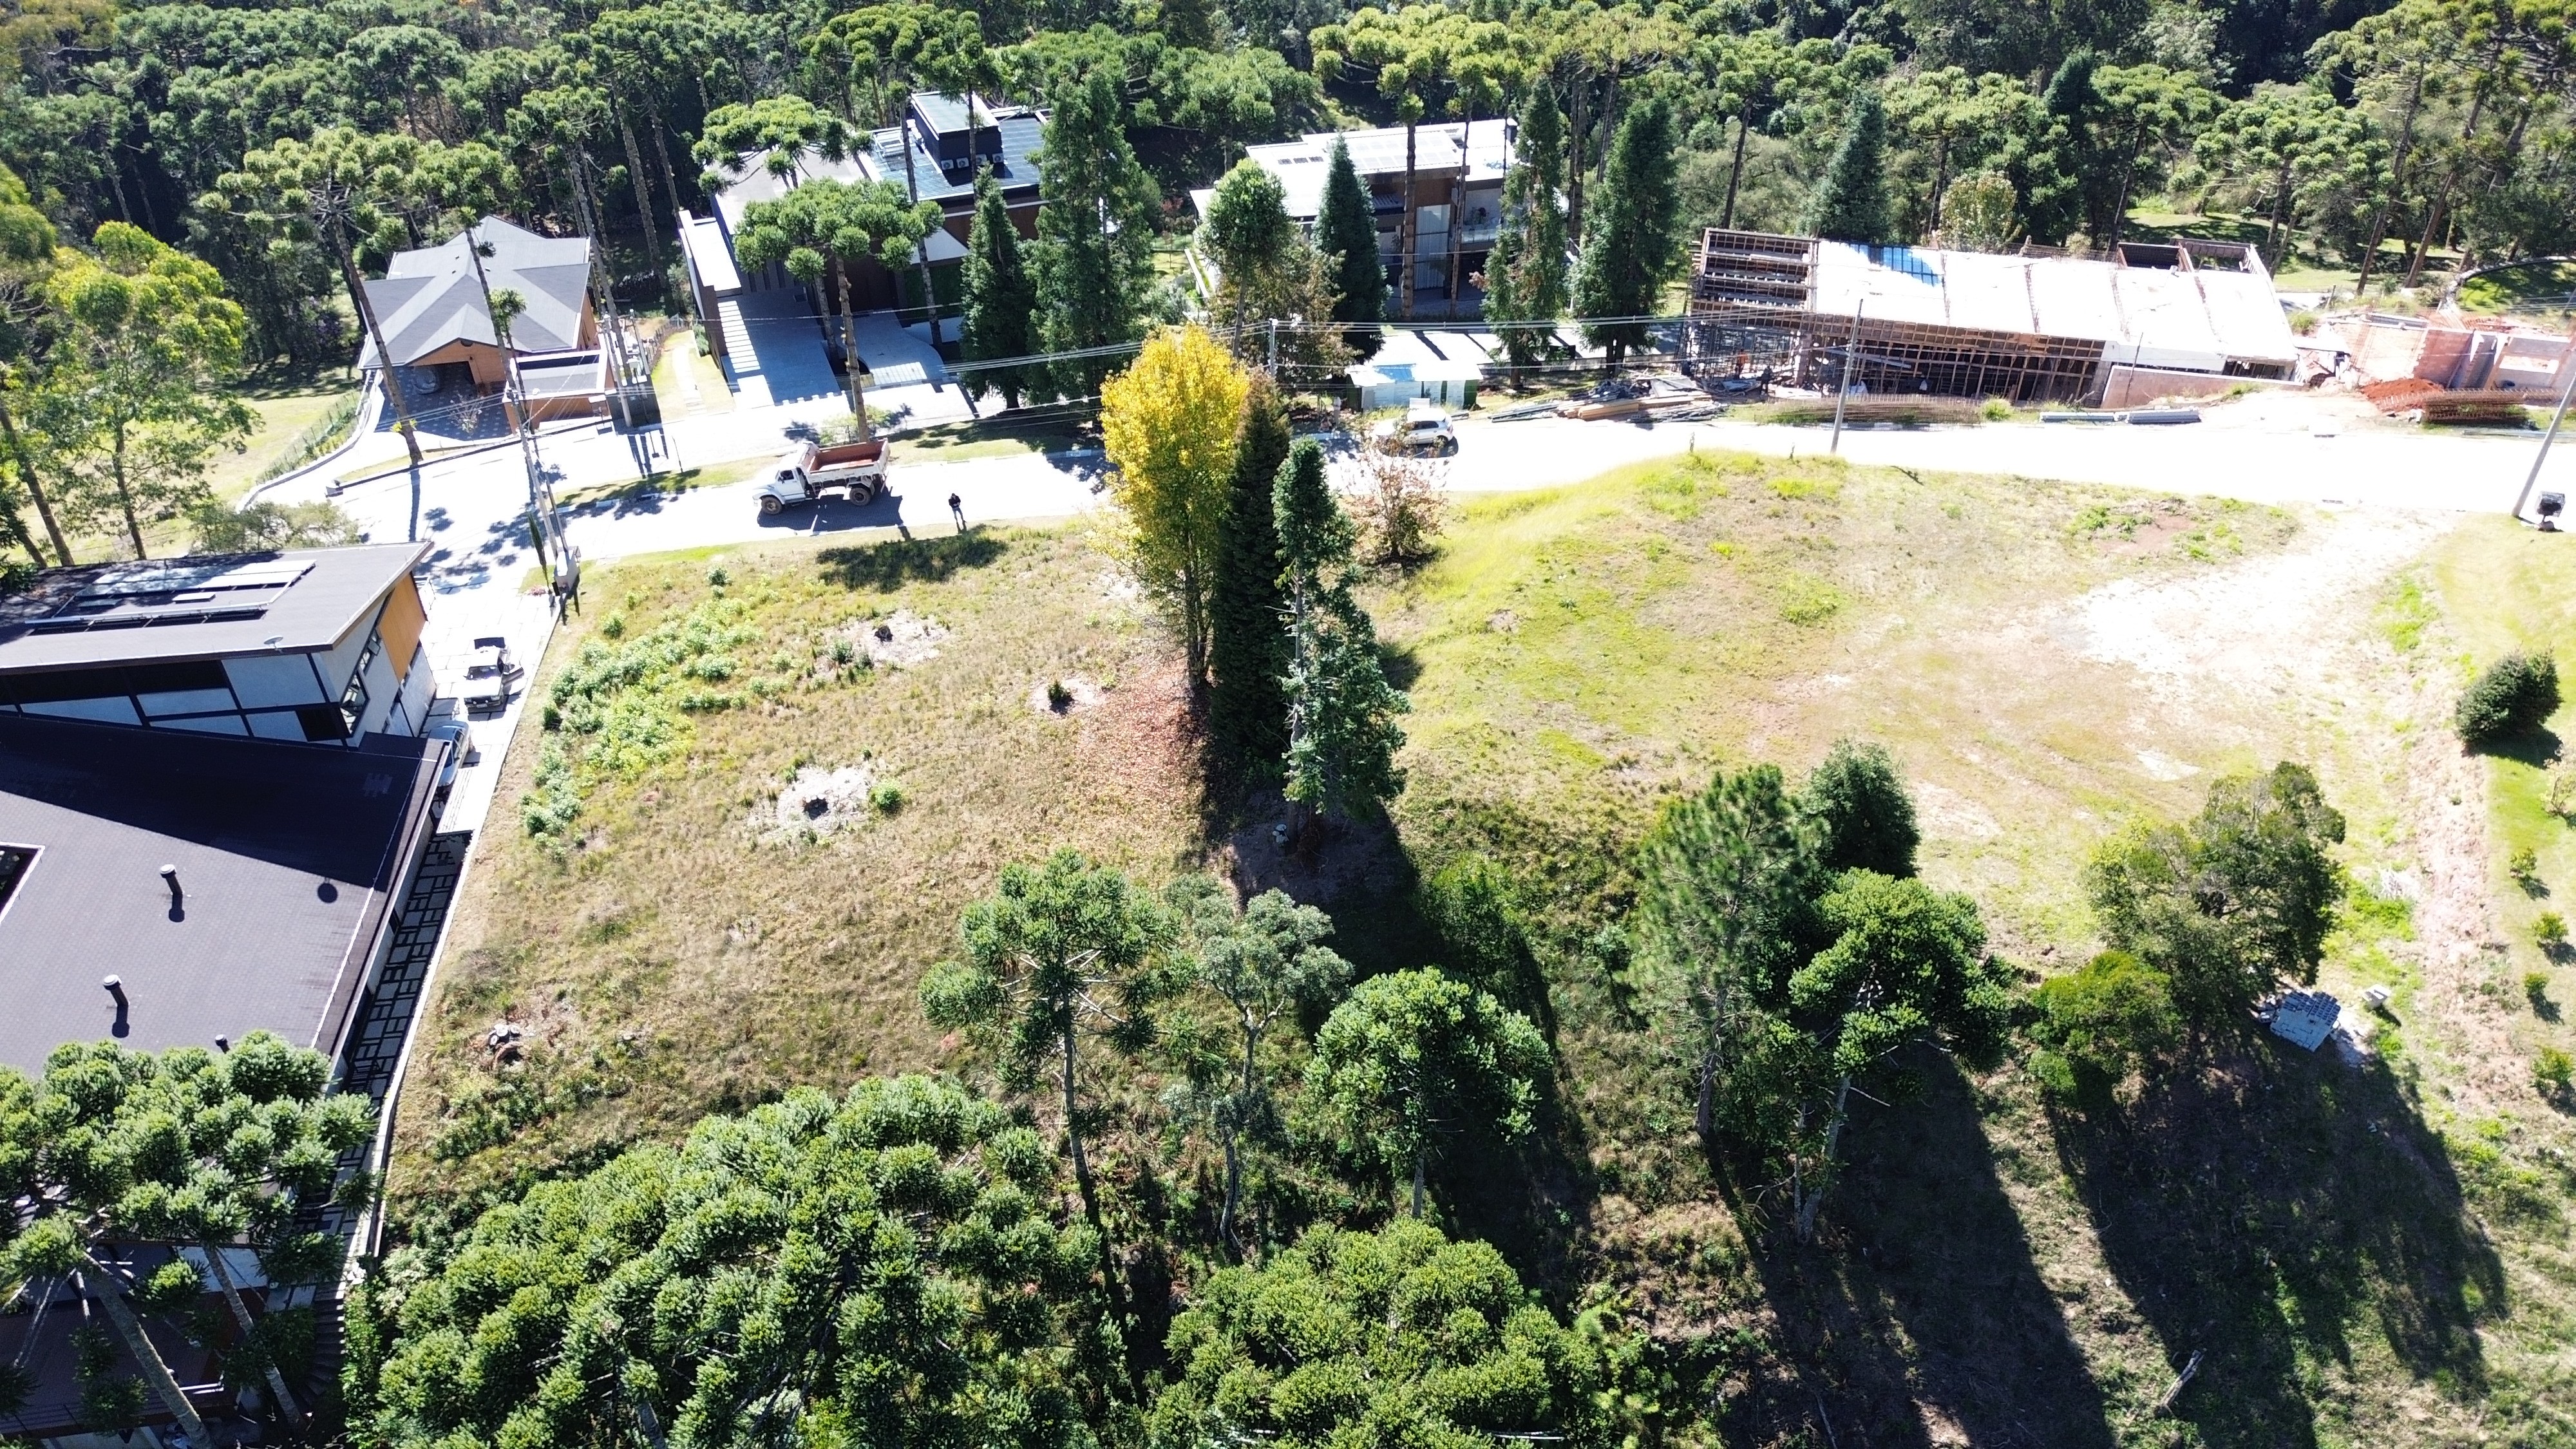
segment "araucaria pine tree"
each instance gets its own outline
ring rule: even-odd
[[[1847,115],[1844,132],[1813,197],[1806,228],[1821,239],[1877,245],[1893,239],[1886,186],[1886,123],[1882,100],[1875,87],[1863,86],[1855,91]]]
[[[1349,818],[1377,808],[1401,790],[1402,776],[1393,759],[1405,738],[1394,717],[1409,710],[1409,702],[1384,679],[1371,621],[1353,595],[1355,531],[1329,490],[1321,447],[1310,439],[1295,444],[1275,486],[1274,504],[1292,659],[1286,681],[1288,737],[1285,793],[1289,799],[1328,817]]]
[[[1022,248],[997,181],[988,169],[979,174],[966,270],[966,306],[963,327],[964,356],[970,362],[987,362],[1030,355],[1036,294],[1023,257]],[[964,386],[979,399],[989,390],[998,390],[1009,408],[1019,406],[1025,380],[1019,367],[1003,367],[967,373]]]
[[[1674,180],[1674,138],[1670,111],[1661,99],[1650,99],[1632,108],[1616,134],[1601,187],[1588,218],[1586,236],[1574,286],[1574,300],[1579,316],[1633,320],[1656,312],[1663,287],[1679,265],[1679,202]],[[1607,350],[1609,363],[1615,367],[1629,349],[1646,342],[1646,324],[1636,321],[1616,321],[1584,328],[1588,341]]]
[[[1328,158],[1328,169],[1315,227],[1315,244],[1324,257],[1337,297],[1333,319],[1352,326],[1345,338],[1362,357],[1375,352],[1377,324],[1383,320],[1386,292],[1385,268],[1378,251],[1377,230],[1369,196],[1342,141],[1336,137]]]
[[[1088,350],[1136,339],[1142,333],[1142,302],[1152,280],[1151,220],[1158,193],[1125,138],[1123,108],[1109,74],[1096,70],[1064,89],[1046,126],[1042,154],[1050,195],[1040,214],[1034,271],[1039,340],[1047,353]],[[1083,358],[1053,369],[1052,388],[1061,396],[1093,394],[1115,361]]]
[[[1565,125],[1548,85],[1535,84],[1518,128],[1516,164],[1506,180],[1503,202],[1504,221],[1486,268],[1483,316],[1490,323],[1551,321],[1563,315],[1568,289],[1566,222],[1563,207]],[[1538,328],[1513,328],[1500,331],[1514,370],[1527,368],[1547,356],[1553,336]]]
[[[1291,437],[1284,409],[1267,375],[1254,374],[1236,443],[1229,502],[1221,527],[1211,605],[1209,734],[1215,765],[1227,775],[1250,780],[1274,778],[1288,745],[1283,680],[1291,666],[1286,604],[1279,583],[1281,560],[1272,501],[1275,482],[1289,453]]]

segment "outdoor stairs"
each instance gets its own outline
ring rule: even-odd
[[[717,308],[720,335],[723,339],[725,355],[734,361],[738,369],[753,356],[750,335],[737,298],[718,301]]]
[[[765,395],[766,383],[738,297],[718,300],[716,307],[717,326],[722,342],[723,365],[737,393],[757,389]],[[746,403],[766,402],[766,395],[755,399],[744,399]]]
[[[345,1305],[337,1292],[321,1295],[311,1306],[315,1330],[310,1374],[304,1387],[307,1407],[318,1403],[339,1403],[341,1393],[341,1374],[345,1359]]]

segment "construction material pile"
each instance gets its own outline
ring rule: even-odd
[[[1671,410],[1698,408],[1710,403],[1708,395],[1689,379],[1677,376],[1610,378],[1588,393],[1555,404],[1554,412],[1561,417],[1586,420],[1636,417],[1640,413],[1661,415]]]
[[[2423,379],[2403,378],[2364,385],[2362,393],[2380,413],[2436,425],[2525,425],[2528,421],[2527,409],[2535,400],[2534,393],[2521,389],[2449,390]]]

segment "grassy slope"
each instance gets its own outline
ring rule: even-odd
[[[1561,1300],[1602,1279],[1692,1353],[1703,1438],[1817,1444],[1820,1405],[1844,1443],[2468,1443],[2484,1427],[2544,1444],[2569,1392],[2561,1353],[2572,1274],[2548,1156],[2568,1134],[2516,1081],[2541,1026],[2456,966],[2434,906],[2376,905],[2334,944],[2325,983],[2399,987],[2384,1064],[2359,1072],[2252,1044],[2105,1119],[2052,1114],[2015,1066],[1976,1080],[1927,1058],[1918,1097],[1859,1113],[1821,1248],[1799,1251],[1768,1228],[1771,1203],[1717,1188],[1688,1141],[1685,1087],[1587,939],[1625,897],[1622,859],[1660,795],[1752,758],[1801,769],[1845,732],[1888,740],[1919,791],[1931,878],[1979,896],[2007,956],[2041,973],[2092,949],[2077,876],[2085,852],[2123,817],[2194,809],[2212,771],[2308,758],[2352,822],[2348,859],[2365,879],[2449,880],[2427,811],[2451,796],[2483,883],[2477,772],[2436,736],[2464,649],[2485,657],[2507,627],[2552,632],[2498,561],[2523,535],[2462,529],[2398,588],[2299,621],[2229,582],[2274,563],[2386,544],[2334,521],[2008,480],[1916,479],[1819,463],[1700,457],[1464,506],[1440,561],[1372,598],[1395,670],[1414,696],[1399,829],[1418,868],[1481,850],[1521,879],[1545,937],[1567,1096],[1534,1157],[1456,1166],[1440,1197],[1458,1227],[1496,1237]],[[1069,840],[1157,877],[1204,852],[1171,747],[1169,700],[1135,686],[1165,658],[1137,613],[1103,594],[1104,559],[1073,534],[1010,534],[1000,556],[924,582],[896,554],[772,546],[725,556],[770,641],[809,654],[824,627],[902,605],[958,630],[924,669],[782,696],[791,712],[705,715],[686,761],[600,793],[578,850],[549,850],[495,816],[406,1113],[397,1195],[414,1206],[775,1089],[937,1061],[911,987],[1000,862]],[[874,751],[913,797],[899,817],[814,846],[752,845],[739,822],[800,754],[843,765]],[[2110,660],[2069,606],[2086,594],[2180,607],[2169,628],[2236,627],[2227,648],[2164,675]],[[705,597],[705,557],[603,570],[592,601],[637,628]],[[536,1117],[509,1147],[436,1161],[431,1141],[530,1082]],[[1345,948],[1369,963],[1423,959],[1422,927],[1399,904],[1342,911]],[[1056,672],[1120,683],[1105,707],[1067,722],[1036,713],[1027,697]],[[534,1065],[494,1077],[481,1033],[503,1016],[530,1027]],[[2174,1420],[2144,1413],[2194,1351],[2208,1356]],[[2498,763],[2499,832],[2539,828]],[[2549,610],[2576,610],[2576,569],[2546,573]],[[512,760],[504,813],[530,764]]]
[[[305,433],[336,405],[356,395],[355,385],[339,374],[326,374],[312,381],[255,388],[244,397],[259,421],[243,452],[219,454],[208,471],[207,480],[218,496],[231,501],[247,491],[270,465],[299,442]]]
[[[1801,768],[1843,732],[1887,740],[1926,807],[1926,874],[1979,896],[2006,955],[2044,972],[2093,949],[2077,878],[2084,855],[2123,817],[2191,810],[2212,773],[2290,757],[2312,761],[2352,823],[2347,856],[2361,876],[2430,870],[2412,780],[2453,687],[2438,610],[2424,593],[2343,610],[2284,647],[2314,668],[2161,679],[2099,659],[2063,605],[2089,584],[2181,598],[2303,543],[2279,514],[2147,512],[2143,528],[2097,527],[2102,494],[2022,482],[1942,481],[1708,460],[1642,468],[1609,483],[1472,504],[1443,559],[1385,601],[1386,631],[1416,678],[1411,785],[1400,812],[1415,850],[1489,850],[1536,884],[1560,936],[1559,1014],[1593,1202],[1531,1205],[1498,1221],[1589,1209],[1566,1267],[1626,1285],[1639,1312],[1709,1344],[1728,1437],[1763,1443],[1811,1432],[1819,1393],[1874,1442],[2279,1444],[2472,1441],[2483,1414],[2545,1442],[2564,1429],[2565,1364],[2555,1356],[2570,1285],[2552,1161],[2568,1134],[2528,1093],[2473,1088],[2463,1059],[2488,1043],[2398,904],[2374,904],[2335,942],[2324,981],[2350,999],[2369,981],[2400,986],[2385,1062],[2359,1073],[2256,1043],[2096,1121],[2049,1112],[2017,1067],[1975,1081],[1930,1062],[1917,1102],[1861,1112],[1824,1252],[1802,1253],[1764,1230],[1772,1204],[1717,1197],[1687,1141],[1687,1088],[1578,941],[1626,889],[1616,863],[1661,793],[1754,758]],[[2177,1422],[2145,1413],[2191,1354],[2207,1353]]]
[[[1196,840],[1196,818],[1171,754],[1159,648],[1135,606],[1104,593],[1107,563],[1077,535],[988,531],[966,538],[867,548],[772,545],[602,567],[586,584],[592,615],[562,632],[538,678],[547,680],[613,610],[634,636],[708,598],[710,559],[720,557],[763,640],[733,651],[760,677],[782,678],[781,650],[808,670],[835,634],[904,608],[954,630],[930,662],[780,694],[767,704],[693,717],[694,740],[669,764],[601,786],[584,806],[570,849],[524,834],[516,817],[540,731],[518,741],[452,937],[445,981],[406,1106],[397,1194],[450,1193],[639,1134],[668,1133],[713,1106],[753,1101],[792,1082],[844,1085],[866,1071],[925,1067],[937,1054],[913,999],[920,970],[952,949],[956,916],[1007,861],[1064,842],[1155,876],[1169,873]],[[797,764],[864,767],[907,793],[902,811],[813,843],[761,843],[747,823]],[[1050,677],[1077,676],[1112,687],[1107,703],[1066,720],[1031,705]],[[532,1063],[503,1082],[490,1072],[484,1033],[504,1018],[527,1025]]]

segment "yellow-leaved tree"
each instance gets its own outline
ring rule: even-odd
[[[1126,516],[1129,559],[1141,586],[1168,612],[1184,643],[1194,698],[1207,689],[1210,622],[1208,604],[1230,492],[1229,477],[1249,376],[1203,328],[1193,325],[1161,331],[1147,341],[1133,365],[1101,386],[1104,448],[1117,473],[1113,496]]]

